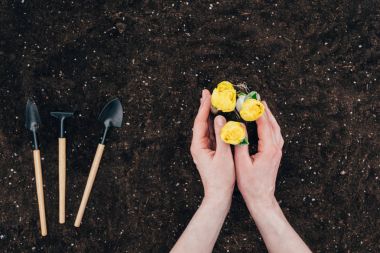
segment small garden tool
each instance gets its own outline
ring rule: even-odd
[[[58,151],[59,159],[58,163],[59,173],[59,223],[63,224],[64,222],[65,224],[65,203],[66,181],[66,139],[64,136],[65,133],[64,128],[64,120],[69,117],[73,116],[73,112],[51,112],[50,114],[54,117],[59,119],[60,123],[60,134],[58,140]]]
[[[79,227],[81,223],[86,206],[99,166],[103,153],[105,146],[106,135],[111,127],[121,127],[122,123],[123,115],[123,111],[121,103],[118,99],[114,99],[107,103],[99,115],[98,120],[104,123],[105,128],[102,137],[98,146],[96,152],[90,171],[89,175],[83,195],[79,209],[75,221],[74,226]]]
[[[37,131],[41,122],[38,110],[35,102],[30,99],[28,99],[26,107],[26,120],[25,127],[32,132],[33,136],[32,146],[33,152],[34,163],[35,173],[35,177],[37,193],[38,204],[39,208],[39,212],[41,231],[42,236],[47,236],[47,229],[46,220],[44,199],[42,174],[40,153],[38,140]]]

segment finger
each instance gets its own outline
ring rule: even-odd
[[[258,151],[261,152],[266,151],[264,150],[270,148],[270,146],[274,144],[273,141],[273,131],[269,118],[266,108],[265,111],[263,115],[256,121],[257,127],[257,131],[259,140]]]
[[[249,145],[236,145],[234,148],[234,158],[236,166],[239,167],[244,164],[249,164],[252,162],[251,158],[249,154]],[[246,126],[243,124],[244,127],[246,132],[246,136],[248,137]]]
[[[263,103],[265,104],[266,108],[267,108],[265,112],[266,116],[269,121],[270,125],[272,129],[272,138],[273,142],[272,143],[276,146],[277,146],[279,141],[278,140],[276,133],[279,129],[277,122],[276,123],[278,127],[278,130],[276,127],[273,122],[273,120],[275,120],[272,114],[271,113],[270,109],[265,101]]]
[[[198,113],[194,121],[193,131],[193,135],[192,144],[200,148],[207,148],[207,140],[206,143],[208,131],[208,119],[210,111],[211,105],[210,98],[210,94],[208,90],[203,90],[202,92],[202,96],[201,103],[199,108]]]
[[[216,117],[214,121],[214,127],[216,143],[216,153],[222,154],[226,154],[231,151],[230,145],[224,142],[221,138],[221,135],[220,137],[222,127],[226,124],[226,119],[222,116],[220,115]]]
[[[273,130],[273,134],[275,138],[276,144],[282,147],[284,141],[281,133],[281,129],[278,123],[268,106],[266,102],[265,101],[263,102],[267,110],[269,119],[271,125]]]

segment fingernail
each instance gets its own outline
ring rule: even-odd
[[[206,90],[204,88],[202,91],[202,98],[204,98],[206,94]]]
[[[202,90],[202,94],[201,103],[202,105],[204,103],[206,94],[206,90]]]
[[[219,115],[220,116],[218,116],[215,118],[217,125],[222,126],[225,124],[225,120],[224,117]]]

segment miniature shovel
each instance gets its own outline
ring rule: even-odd
[[[106,104],[100,114],[98,118],[99,121],[103,122],[105,127],[103,135],[97,148],[96,152],[90,171],[89,175],[83,195],[79,209],[76,218],[74,225],[75,227],[79,227],[81,223],[87,202],[97,173],[102,156],[105,146],[105,142],[108,131],[111,127],[121,127],[122,123],[123,115],[123,111],[122,106],[119,99],[114,99]]]
[[[40,153],[38,140],[37,131],[41,122],[38,110],[36,104],[30,99],[28,99],[26,107],[26,120],[25,127],[32,132],[33,136],[32,146],[33,152],[35,175],[39,212],[41,231],[42,236],[47,236],[47,229],[46,220],[44,199],[42,174]]]
[[[59,223],[63,224],[64,222],[65,224],[65,197],[66,175],[66,139],[64,136],[64,120],[72,116],[74,112],[51,112],[50,114],[54,117],[59,119],[60,123],[60,134],[58,140],[58,150],[59,160],[58,164],[59,170]]]

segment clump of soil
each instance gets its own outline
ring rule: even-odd
[[[58,1],[24,1],[2,2],[0,6],[0,193],[0,247],[2,252],[30,251],[72,252],[168,252],[183,230],[200,203],[203,194],[200,180],[189,152],[192,122],[198,106],[200,91],[205,87],[210,89],[223,80],[247,84],[251,90],[256,90],[268,103],[279,122],[286,142],[276,194],[289,221],[315,252],[379,252],[380,203],[378,115],[379,45],[379,5],[377,1],[321,1],[317,3],[297,1],[221,1],[217,2],[193,1]],[[105,102],[113,97],[120,97],[125,110],[123,127],[111,134],[81,227],[75,230],[73,224],[102,127],[95,119]],[[215,247],[215,252],[263,252],[266,248],[237,190],[230,213]],[[40,236],[30,136],[24,128],[24,111],[27,97],[33,97],[38,105],[43,123],[40,132],[45,197],[49,234],[45,239]],[[75,110],[77,116],[67,121],[68,151],[67,192],[67,224],[58,225],[57,123],[48,113],[55,110]],[[252,134],[255,129],[254,123],[248,126]]]

